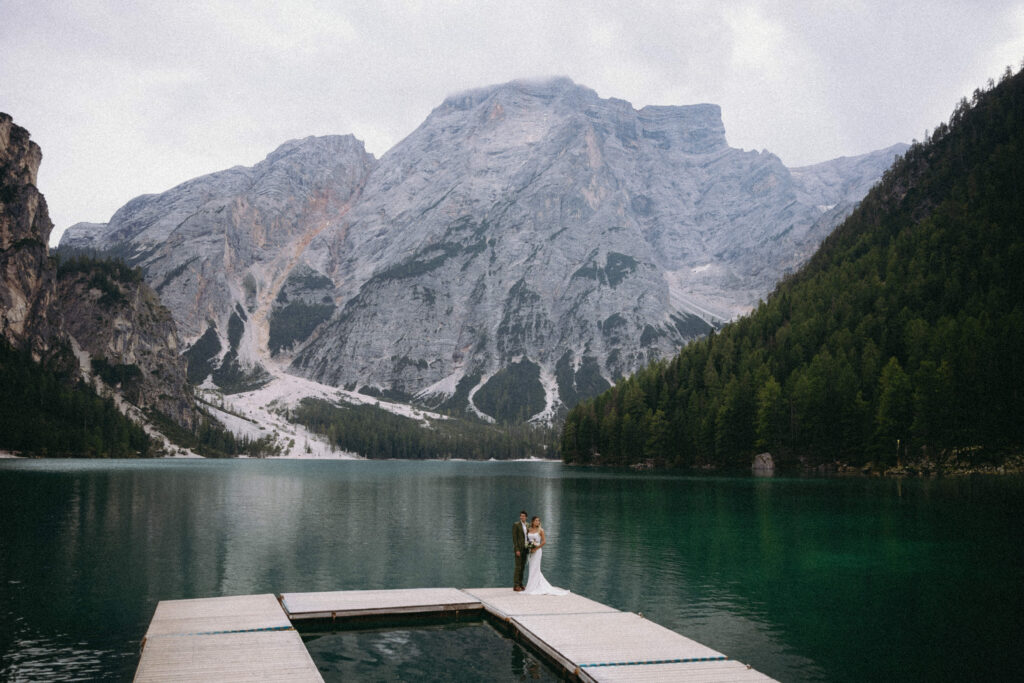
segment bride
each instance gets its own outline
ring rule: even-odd
[[[542,549],[546,542],[546,534],[541,526],[539,517],[534,516],[531,521],[531,525],[527,533],[527,541],[531,546],[530,554],[527,565],[528,573],[528,579],[523,594],[567,595],[571,592],[565,589],[554,587],[545,579],[541,571]]]

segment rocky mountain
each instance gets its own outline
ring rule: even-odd
[[[194,342],[189,358],[192,378],[199,383],[215,369],[220,385],[245,386],[246,379],[260,379],[259,360],[270,344],[270,313],[281,290],[317,290],[316,276],[304,265],[303,256],[310,241],[350,208],[375,161],[352,136],[331,136],[287,142],[253,168],[237,167],[189,181],[163,194],[139,196],[117,211],[108,224],[79,223],[65,231],[61,247],[109,252],[145,269],[147,279],[173,313],[183,337]],[[329,286],[312,305],[318,306],[331,290]]]
[[[35,359],[40,360],[48,355],[58,327],[58,314],[55,309],[56,290],[55,272],[49,260],[47,243],[53,226],[48,214],[45,199],[36,187],[37,172],[42,158],[40,147],[30,140],[28,131],[14,124],[11,115],[0,113],[0,336],[16,348],[28,348]]]
[[[142,279],[141,272],[132,270],[117,262],[99,262],[85,258],[70,258],[60,262],[57,300],[65,333],[71,336],[73,347],[91,374],[116,390],[130,403],[144,412],[157,411],[190,431],[197,426],[198,414],[186,376],[186,366],[173,317],[154,292]]]
[[[774,154],[729,148],[717,105],[635,108],[623,100],[607,99],[564,78],[541,82],[515,82],[448,97],[419,128],[377,161],[352,137],[308,138],[287,143],[251,169],[238,167],[193,180],[161,194],[138,197],[117,212],[105,228],[79,225],[67,230],[62,244],[113,250],[141,267],[193,344],[189,352],[192,376],[233,388],[259,381],[261,364],[286,363],[290,371],[322,382],[505,420],[548,417],[751,308],[782,275],[801,264],[903,148],[789,170]]]
[[[63,263],[59,269],[47,246],[52,226],[44,199],[36,187],[36,175],[42,156],[40,149],[8,114],[0,114],[0,335],[13,349],[30,351],[32,358],[68,377],[100,378],[110,391],[142,411],[157,410],[181,426],[192,429],[199,415],[185,378],[185,368],[173,318],[141,276],[121,264],[82,258]]]

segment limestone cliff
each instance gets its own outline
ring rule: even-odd
[[[333,282],[320,291],[322,277],[302,264],[309,241],[348,211],[375,161],[352,136],[328,136],[287,142],[253,168],[236,167],[187,182],[164,194],[139,196],[117,211],[104,228],[97,224],[78,224],[67,231],[60,246],[107,251],[143,268],[150,283],[173,313],[183,336],[195,343],[188,357],[193,380],[200,382],[215,369],[215,378],[221,385],[246,386],[259,377],[262,352],[285,337],[289,346],[296,341],[293,330],[275,329],[271,320],[273,308],[290,293],[294,304],[281,318],[286,319],[308,298],[315,312],[333,312]],[[299,294],[309,286],[314,293]]]
[[[58,282],[58,302],[63,320],[63,328],[75,341],[76,347],[87,354],[90,373],[119,391],[123,398],[145,412],[157,411],[189,430],[196,426],[198,414],[186,376],[186,371],[174,320],[169,310],[161,304],[157,295],[142,279],[141,273],[119,263],[72,258],[60,264]]]
[[[123,399],[144,410],[157,410],[187,429],[195,425],[199,415],[186,380],[174,319],[141,277],[122,264],[75,258],[58,268],[47,247],[52,226],[44,199],[34,184],[42,155],[26,130],[14,124],[9,115],[0,113],[0,334],[13,348],[30,349],[34,358],[73,376],[80,364],[83,374],[101,378]],[[83,354],[76,362],[71,350],[83,351],[92,357],[89,364]]]
[[[635,108],[562,78],[537,82],[518,81],[451,96],[432,112],[419,128],[377,161],[352,137],[309,138],[288,142],[251,169],[239,167],[195,179],[157,195],[137,197],[115,213],[108,225],[71,228],[62,242],[113,250],[142,267],[190,342],[190,372],[226,386],[245,382],[247,369],[273,362],[314,380],[502,419],[547,418],[754,306],[784,274],[800,265],[891,163],[902,147],[792,170],[773,154],[729,147],[719,107],[711,104]]]
[[[47,244],[52,227],[44,198],[36,186],[37,173],[42,157],[40,147],[30,140],[28,131],[14,124],[11,115],[0,113],[0,335],[17,348],[29,348],[37,361],[48,356],[59,327],[59,315],[54,307],[56,295],[55,272],[49,260]]]

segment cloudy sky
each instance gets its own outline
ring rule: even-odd
[[[52,242],[74,221],[103,221],[135,195],[162,191],[190,178],[239,164],[253,165],[285,140],[310,135],[353,133],[378,157],[413,130],[450,93],[515,79],[565,75],[605,96],[625,99],[637,106],[711,102],[721,105],[729,143],[735,147],[773,151],[792,167],[917,139],[949,116],[957,101],[1024,60],[1024,0],[873,0],[819,1],[697,0],[492,1],[190,0],[0,0],[0,108],[29,131],[45,153],[38,181],[56,226]]]

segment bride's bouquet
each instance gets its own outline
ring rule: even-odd
[[[532,553],[534,549],[538,548],[540,546],[532,541],[530,541],[529,543],[528,541],[526,548],[528,552]]]

